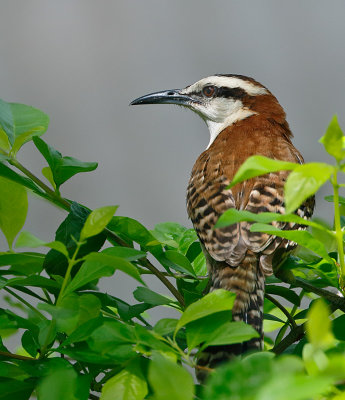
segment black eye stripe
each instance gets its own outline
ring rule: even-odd
[[[243,89],[239,87],[234,88],[224,87],[219,87],[218,90],[217,97],[232,98],[237,99],[241,99],[247,95],[247,92]]]
[[[237,99],[241,99],[249,94],[243,89],[239,87],[234,88],[224,87],[216,87],[216,92],[214,96],[215,97],[232,98]],[[188,95],[203,96],[203,94],[202,90],[199,92],[192,92]]]

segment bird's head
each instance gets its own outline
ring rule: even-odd
[[[149,94],[138,98],[132,101],[130,105],[151,104],[174,104],[186,107],[195,112],[203,118],[207,124],[210,132],[210,142],[208,147],[211,145],[220,132],[232,124],[256,114],[262,114],[269,118],[279,117],[283,122],[285,119],[285,113],[275,98],[268,89],[253,79],[242,75],[213,75],[202,79],[191,85],[183,89],[178,89],[166,90]]]

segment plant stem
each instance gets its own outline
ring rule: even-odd
[[[57,299],[56,305],[59,305],[60,302],[63,297],[64,292],[68,282],[73,267],[77,262],[76,258],[82,244],[83,243],[78,241],[76,244],[76,248],[71,259],[68,260],[68,265],[63,282]]]
[[[184,299],[183,297],[180,293],[174,286],[166,277],[163,273],[156,268],[149,260],[145,259],[141,261],[141,265],[145,267],[150,270],[153,274],[157,276],[157,278],[161,280],[161,281],[170,291],[178,301],[181,305],[183,308],[185,305]]]
[[[337,180],[337,170],[335,170],[333,176],[332,182],[334,194],[334,214],[335,234],[338,250],[338,255],[340,266],[340,286],[343,291],[345,287],[345,266],[344,253],[343,236],[343,232],[341,228],[340,218],[339,203],[339,186]]]
[[[266,293],[265,292],[265,297],[275,305],[284,313],[293,329],[297,327],[295,320],[293,318],[284,306],[277,301],[274,297]]]
[[[25,167],[15,159],[11,159],[7,162],[14,166],[22,172],[33,181],[48,194],[50,198],[61,207],[67,211],[69,211],[71,206],[69,202],[60,196],[48,186],[43,182],[36,176],[33,174]]]
[[[42,319],[46,320],[46,317],[39,311],[29,303],[20,296],[7,287],[2,288],[6,291],[21,302],[34,312]]]
[[[0,356],[16,359],[20,360],[29,361],[33,361],[37,360],[35,358],[19,355],[4,351],[0,351]]]

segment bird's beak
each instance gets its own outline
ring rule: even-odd
[[[181,93],[181,90],[177,89],[172,89],[174,90],[169,90],[152,93],[138,98],[132,101],[129,105],[153,104],[166,104],[189,105],[196,100],[191,97]]]

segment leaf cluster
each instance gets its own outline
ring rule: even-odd
[[[195,231],[172,222],[160,223],[151,231],[132,218],[116,215],[117,206],[111,205],[92,210],[61,195],[61,186],[76,174],[94,170],[98,163],[81,161],[64,155],[42,140],[41,135],[47,130],[49,119],[42,111],[22,104],[10,103],[0,100],[0,228],[8,243],[8,250],[0,253],[0,289],[8,306],[0,309],[0,399],[28,399],[34,395],[40,400],[121,399],[125,400],[214,399],[344,399],[345,365],[345,302],[344,298],[343,209],[345,201],[339,194],[342,184],[338,183],[338,175],[343,175],[344,137],[335,117],[321,140],[329,154],[335,158],[335,166],[317,162],[301,165],[256,156],[249,159],[239,170],[231,185],[261,174],[273,173],[282,169],[291,171],[285,189],[287,214],[253,214],[245,211],[229,210],[220,217],[217,228],[249,220],[252,231],[265,232],[298,243],[303,250],[287,259],[267,282],[265,304],[265,351],[243,356],[224,365],[216,371],[197,365],[196,359],[206,347],[240,343],[259,336],[254,329],[242,322],[231,322],[231,312],[235,298],[235,294],[219,289],[207,294],[208,282],[205,260]],[[47,242],[22,229],[26,219],[29,193],[37,195],[66,211],[66,217],[56,230],[54,241]],[[327,181],[331,181],[334,190],[328,201],[334,202],[335,218],[332,228],[320,220],[307,221],[293,212]],[[137,284],[131,303],[116,296],[116,284],[112,293],[102,292],[98,286],[100,280],[124,273]],[[36,176],[18,161],[16,156],[21,147],[31,139],[46,163],[41,177]],[[176,317],[154,320],[149,313],[156,307],[174,310]],[[205,384],[197,385],[190,370],[204,368],[209,377]],[[161,294],[150,288],[148,276],[158,278],[167,290]],[[309,226],[309,231],[297,229],[278,229],[272,222],[293,223],[297,226]],[[17,348],[7,348],[6,339],[16,333],[20,340]]]

